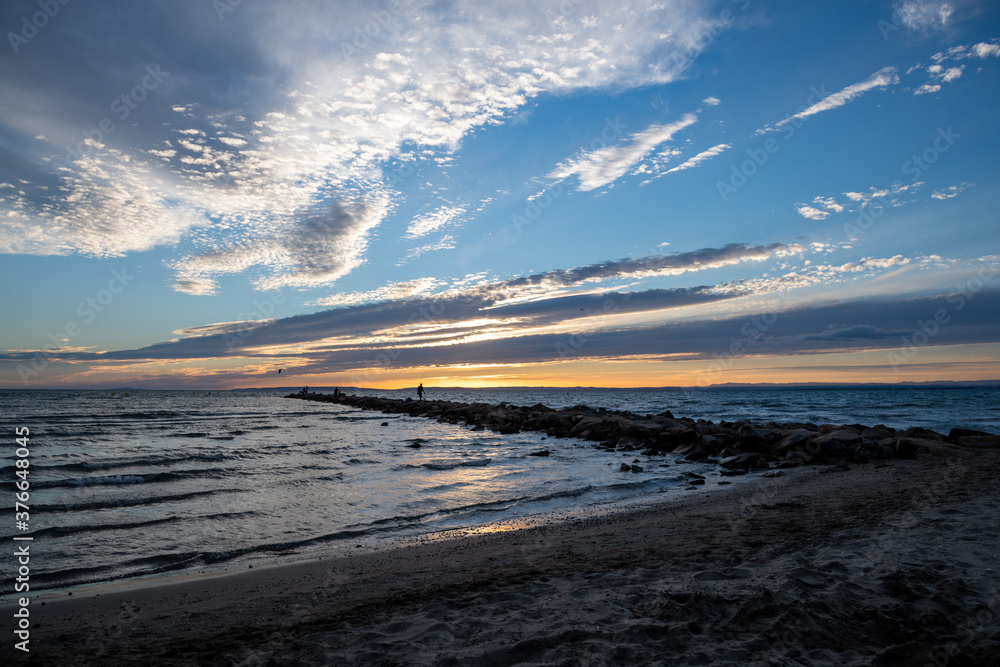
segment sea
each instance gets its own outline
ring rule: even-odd
[[[648,457],[597,450],[591,441],[549,438],[542,433],[499,434],[434,420],[285,398],[291,389],[226,391],[52,390],[0,391],[0,423],[7,440],[0,470],[6,510],[0,518],[0,540],[13,545],[13,537],[31,537],[31,590],[62,591],[76,587],[239,569],[315,559],[405,540],[427,540],[523,527],[559,516],[602,513],[690,492],[692,474],[707,478],[699,493],[717,488],[717,465],[679,462],[674,456]],[[959,426],[1000,434],[1000,388],[808,389],[782,390],[428,389],[427,399],[567,407],[581,405],[649,414],[670,410],[675,416],[728,421],[884,424],[896,428],[918,426],[944,432]],[[16,481],[29,481],[26,515],[15,519]],[[370,395],[417,399],[412,390],[363,392]],[[27,451],[18,451],[17,428],[28,428]],[[620,472],[622,462],[641,466],[642,472]],[[545,448],[549,457],[529,456]]]

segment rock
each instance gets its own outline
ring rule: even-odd
[[[622,463],[619,469],[619,472],[629,472],[632,470],[632,466],[628,464],[624,463]]]
[[[860,434],[852,430],[834,430],[819,436],[813,442],[814,445],[818,445],[821,449],[825,443],[832,442],[837,442],[842,445],[847,446],[861,443],[862,439]]]
[[[643,468],[641,466],[635,465],[631,465],[630,468],[632,473],[639,473],[643,472]]]
[[[693,441],[697,441],[699,438],[697,431],[682,425],[679,427],[666,428],[657,434],[655,442],[651,446],[656,449],[666,452],[674,451],[677,447]]]
[[[876,425],[876,426],[863,430],[860,434],[863,440],[870,441],[877,441],[890,437],[894,434],[895,430],[881,425]]]
[[[900,437],[895,444],[895,450],[897,458],[914,458],[920,452],[941,456],[952,456],[958,453],[965,453],[961,447],[948,443],[936,440],[911,437]]]
[[[642,443],[634,437],[622,437],[617,443],[617,448],[622,451],[633,451],[642,447]]]
[[[785,474],[782,470],[770,470],[764,473],[760,476],[770,478],[782,476]]]
[[[851,468],[846,462],[842,461],[825,469],[819,472],[823,473],[842,472],[849,471]]]
[[[975,448],[992,449],[1000,448],[1000,436],[996,435],[987,435],[983,436],[965,436],[958,438],[958,444],[963,447]]]
[[[547,457],[551,454],[549,450],[541,450],[539,451],[530,453],[529,456],[543,457]]]
[[[993,434],[973,429],[961,428],[952,428],[947,437],[947,439],[953,442],[958,442],[959,439],[963,437],[992,436]]]
[[[749,470],[758,469],[762,467],[767,467],[767,460],[763,455],[756,453],[744,453],[722,459],[719,463],[723,468],[732,469]]]
[[[804,449],[816,436],[815,432],[804,429],[796,429],[789,432],[786,431],[787,435],[771,448],[775,454],[782,455],[791,450],[800,449]]]
[[[876,456],[876,459],[885,460],[890,460],[896,458],[896,452],[894,447],[885,445],[879,445]]]
[[[894,447],[897,458],[909,459],[914,458],[919,445],[913,438],[898,438]]]
[[[689,485],[694,486],[704,485],[706,480],[702,479],[694,479],[689,482]]]
[[[717,485],[727,485],[731,484],[731,482],[727,480],[721,480],[717,482]]]
[[[741,448],[746,451],[756,452],[760,453],[768,450],[769,446],[768,435],[749,424],[745,424],[738,429],[739,443]]]
[[[387,422],[381,422],[381,426],[387,426],[390,424]]]
[[[699,443],[695,442],[692,442],[681,446],[673,450],[674,454],[681,456],[690,461],[696,461],[708,458],[708,454],[704,451]]]

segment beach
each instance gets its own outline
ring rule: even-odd
[[[145,587],[134,581],[99,593],[53,594],[34,606],[31,651],[24,664],[152,664],[259,665],[328,664],[362,665],[725,664],[1000,665],[1000,528],[999,453],[992,449],[840,468],[809,466],[718,488],[700,488],[658,504],[521,530],[474,534],[451,540],[424,538],[408,545],[360,549],[356,555],[209,577],[189,575],[171,584]]]

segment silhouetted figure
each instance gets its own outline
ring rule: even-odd
[[[422,384],[421,382],[418,386],[417,391],[419,400],[423,400],[424,389]]]
[[[335,389],[333,394],[335,398],[338,398],[340,395],[339,388],[335,388]]]
[[[282,374],[281,373],[283,369],[278,369],[278,374]]]

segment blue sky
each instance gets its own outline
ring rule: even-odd
[[[375,386],[446,385],[692,386],[730,382],[883,382],[1000,379],[997,152],[1000,147],[1000,10],[988,1],[928,1],[803,3],[754,1],[601,3],[588,1],[479,3],[220,2],[126,3],[8,2],[0,12],[6,43],[0,50],[0,269],[5,284],[0,386],[268,386],[281,383]]]

